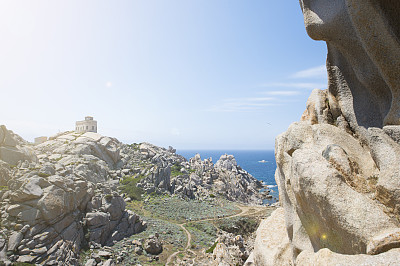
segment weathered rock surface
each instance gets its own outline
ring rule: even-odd
[[[246,263],[246,265],[290,265],[292,258],[292,251],[285,224],[285,214],[283,208],[277,208],[271,215],[271,216],[261,222],[257,230],[253,253]]]
[[[253,260],[256,265],[278,265],[286,264],[309,265],[385,265],[398,263],[400,240],[400,168],[400,148],[399,144],[400,122],[399,96],[400,90],[400,52],[398,15],[400,11],[399,2],[346,0],[338,1],[319,1],[301,0],[307,32],[313,39],[324,40],[328,45],[327,67],[329,82],[327,91],[314,90],[307,102],[307,107],[300,122],[292,124],[286,132],[277,137],[275,154],[277,162],[276,180],[279,187],[280,199],[284,212],[286,231],[278,230],[266,237],[268,244],[263,248],[260,242],[256,244]],[[275,256],[269,256],[267,260],[263,255],[279,250],[280,244],[273,241],[279,237],[288,239],[290,255],[285,257],[285,263]]]
[[[326,248],[324,248],[315,253],[310,251],[304,251],[297,257],[296,261],[296,265],[348,265],[363,265],[367,266],[384,265],[397,265],[400,260],[400,249],[392,249],[384,253],[376,255],[367,255],[363,254],[357,255],[347,255],[335,253]]]
[[[72,132],[63,133],[51,138],[45,143],[34,146],[27,143],[11,132],[1,127],[1,134],[5,135],[2,145],[7,145],[19,151],[24,151],[18,161],[10,161],[8,156],[5,161],[0,161],[0,169],[1,223],[4,230],[0,232],[0,261],[9,261],[36,263],[47,265],[63,264],[78,265],[77,257],[82,246],[112,245],[117,241],[145,229],[146,225],[135,213],[125,210],[125,202],[117,190],[118,181],[112,180],[111,172],[121,163],[120,150],[121,143],[114,139],[91,133],[79,134]],[[33,156],[28,156],[27,150],[32,152]]]

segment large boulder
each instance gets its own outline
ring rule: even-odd
[[[262,220],[256,232],[256,238],[254,244],[254,250],[248,261],[254,263],[254,265],[289,265],[292,260],[292,251],[285,225],[285,214],[283,208],[277,208],[266,220]]]
[[[158,237],[152,235],[147,239],[145,240],[144,247],[145,250],[148,254],[157,255],[161,253],[163,249],[162,244]]]
[[[300,121],[292,124],[286,132],[277,137],[275,154],[277,163],[276,180],[279,187],[280,201],[284,209],[285,225],[292,256],[288,263],[300,265],[346,265],[361,264],[370,265],[395,263],[400,255],[400,222],[399,218],[400,206],[400,78],[400,25],[398,21],[400,2],[388,1],[356,0],[324,1],[301,0],[307,32],[314,39],[326,41],[328,46],[327,70],[328,74],[328,89],[324,91],[314,90],[308,100],[306,109]],[[268,261],[254,253],[254,263],[258,265],[273,265],[282,264],[278,257],[270,256]],[[279,244],[271,240],[267,253],[279,249]],[[271,239],[280,235],[278,230]]]

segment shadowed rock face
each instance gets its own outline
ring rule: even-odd
[[[334,1],[326,0],[300,0],[304,16],[305,26],[310,37],[316,40],[323,40],[327,42],[328,50],[327,66],[329,78],[329,99],[334,110],[334,116],[338,117],[342,114],[353,127],[357,126],[369,127],[373,126],[378,127],[385,125],[400,125],[400,60],[400,24],[398,18],[400,14],[400,3],[396,1],[382,1],[338,0]]]
[[[284,217],[286,231],[262,232],[262,228],[257,236],[253,257],[256,265],[352,265],[356,264],[375,265],[386,265],[400,260],[400,74],[400,1],[366,0],[300,0],[307,32],[313,39],[326,41],[328,48],[327,66],[328,76],[328,91],[314,90],[308,100],[300,122],[293,123],[287,131],[277,137],[275,149],[277,168],[275,177],[279,187],[280,201],[283,208],[269,218],[269,224],[277,224]],[[282,232],[287,235],[290,248],[274,243],[271,239],[282,239]]]

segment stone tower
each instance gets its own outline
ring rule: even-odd
[[[76,122],[76,126],[75,131],[79,133],[92,132],[98,133],[97,132],[97,121],[92,119],[94,118],[90,116],[86,116],[85,119],[85,120]]]

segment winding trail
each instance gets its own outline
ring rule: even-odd
[[[189,221],[193,223],[205,221],[211,221],[229,218],[240,216],[244,216],[246,214],[252,209],[257,208],[258,207],[250,206],[241,206],[237,205],[237,207],[241,210],[239,213],[227,216],[218,217],[216,218],[206,218],[193,221]],[[184,252],[190,252],[194,254],[196,254],[191,250],[189,249],[191,242],[192,236],[190,232],[185,228],[185,225],[190,222],[184,222],[186,223],[178,224],[183,230],[187,236],[187,243],[185,249],[181,251],[177,251],[172,254],[169,256],[165,265],[169,265],[174,257],[178,254]],[[251,214],[257,214],[264,211],[264,209],[263,208],[255,212]]]

